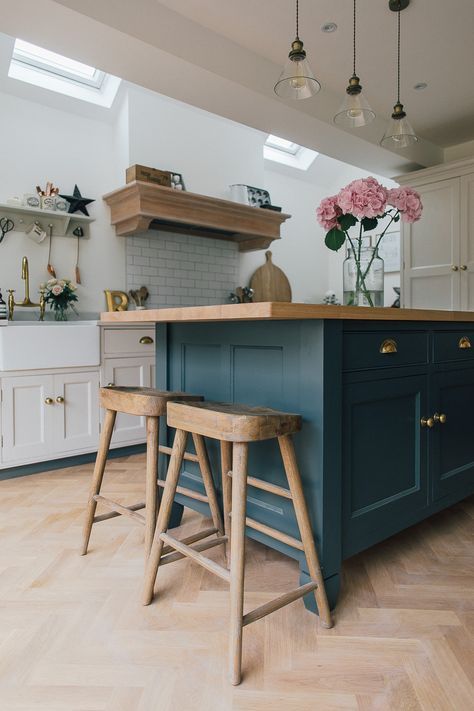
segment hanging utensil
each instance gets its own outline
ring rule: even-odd
[[[2,242],[6,234],[14,229],[14,222],[10,219],[6,217],[0,219],[0,228],[1,234],[0,239],[0,243]]]
[[[54,268],[51,263],[51,258],[52,240],[53,226],[51,223],[48,225],[49,231],[49,244],[48,257],[47,270],[50,275],[54,278],[56,278],[56,273]]]
[[[77,226],[73,231],[73,235],[77,237],[77,249],[76,253],[75,274],[75,280],[77,284],[81,284],[81,278],[79,266],[79,258],[80,242],[80,238],[84,236],[84,232],[81,226]]]

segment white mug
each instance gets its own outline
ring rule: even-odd
[[[31,239],[39,245],[46,237],[46,233],[39,224],[35,222],[30,225],[26,228],[25,233]]]
[[[248,192],[247,185],[241,184],[234,184],[230,186],[230,196],[231,200],[239,203],[249,205]]]

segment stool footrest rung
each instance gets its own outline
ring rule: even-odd
[[[185,452],[182,459],[194,462],[199,463],[199,459],[197,455],[189,452]],[[164,445],[160,445],[159,448],[159,452],[165,454],[169,456],[171,456],[172,452],[172,448]]]
[[[251,476],[247,476],[247,481],[248,485],[274,494],[292,500],[292,496],[290,490],[284,487],[267,482],[256,477]],[[226,474],[230,477],[232,477],[232,471],[230,471]]]
[[[291,547],[304,551],[304,547],[302,541],[271,527],[247,517],[246,516],[245,523],[246,526],[271,537]],[[232,512],[228,515],[232,516]]]
[[[102,514],[94,517],[93,523],[97,523],[102,521],[107,520],[123,515],[121,512],[115,511],[111,511],[110,513]],[[145,501],[135,504],[125,507],[132,511],[134,511],[142,509],[146,507]]]
[[[189,545],[190,544],[208,537],[218,532],[218,528],[209,528],[197,532],[182,539],[179,539],[181,543]],[[162,556],[174,551],[175,549],[170,546],[164,546],[162,552]]]
[[[223,536],[207,541],[203,541],[199,542],[190,549],[198,552],[215,547],[219,545],[227,543],[228,539],[227,536]],[[160,559],[160,565],[164,565],[168,563],[171,563],[186,557],[186,554],[176,551],[174,552],[170,552]]]
[[[209,503],[208,497],[198,492],[188,488],[178,485],[176,488],[176,493],[184,495],[188,497],[205,503]],[[166,485],[166,480],[159,479],[157,482],[158,486],[164,488]]]
[[[145,508],[145,503],[136,504],[136,505],[128,507],[120,504],[100,495],[94,495],[92,498],[98,503],[113,511],[117,515],[122,515],[130,518],[145,526],[145,517],[140,514],[136,513],[137,509]],[[96,522],[101,520],[105,520],[105,518],[98,516],[93,520]],[[107,518],[112,518],[112,516],[107,514]]]
[[[242,623],[245,626],[287,605],[309,593],[315,590],[318,586],[317,582],[312,581],[289,592],[284,594],[277,598],[256,608],[243,616]]]
[[[161,533],[160,537],[162,541],[184,555],[192,559],[206,569],[230,583],[230,572],[225,568],[214,561],[202,555],[197,551],[166,533]],[[220,540],[224,540],[224,535],[218,539]]]

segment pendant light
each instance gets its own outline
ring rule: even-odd
[[[299,0],[296,0],[296,35],[295,39],[292,43],[288,58],[280,77],[274,87],[275,93],[282,98],[287,99],[294,99],[298,100],[308,98],[314,95],[320,90],[321,86],[319,82],[315,77],[306,58],[306,53],[303,47],[303,43],[299,36]]]
[[[397,13],[398,21],[398,39],[397,48],[398,52],[397,73],[397,100],[389,123],[385,133],[381,141],[382,146],[390,149],[397,148],[405,148],[416,143],[418,139],[413,128],[407,118],[403,106],[400,101],[400,12],[409,5],[409,0],[389,0],[389,9]]]
[[[375,113],[362,93],[362,87],[360,84],[360,80],[356,73],[356,0],[353,0],[353,72],[346,90],[346,95],[342,104],[338,112],[334,117],[334,122],[337,124],[347,128],[355,128],[367,125],[375,119]]]

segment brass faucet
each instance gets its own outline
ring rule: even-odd
[[[20,307],[34,307],[38,306],[40,309],[40,321],[44,321],[45,310],[46,304],[44,296],[44,290],[40,288],[40,300],[38,304],[31,301],[29,293],[29,269],[28,260],[25,255],[22,260],[21,278],[25,281],[25,293],[23,301],[19,302],[15,302],[14,297],[15,290],[11,289],[8,290],[9,294],[8,299],[8,315],[10,320],[13,320],[14,310],[15,306]]]

